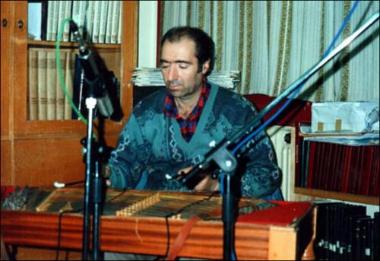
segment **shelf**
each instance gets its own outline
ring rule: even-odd
[[[1,17],[9,21],[7,26],[2,27],[1,67],[3,67],[1,81],[1,147],[2,151],[1,156],[2,168],[1,185],[51,186],[54,181],[68,182],[81,179],[85,170],[80,140],[86,135],[86,125],[78,120],[73,120],[69,116],[66,121],[59,117],[48,117],[56,120],[44,120],[44,116],[39,120],[30,120],[28,103],[31,95],[29,92],[30,82],[29,76],[35,74],[29,74],[30,65],[29,54],[37,49],[46,50],[54,53],[56,41],[37,41],[28,38],[28,19],[28,1],[1,1]],[[130,82],[133,70],[136,66],[137,40],[137,15],[138,1],[123,1],[121,6],[122,12],[121,44],[96,44],[90,45],[103,60],[108,70],[113,72],[120,83],[120,100],[124,116],[119,122],[105,120],[102,130],[105,142],[109,146],[115,146],[121,130],[127,121],[132,110],[133,97],[132,88]],[[76,42],[60,42],[61,51],[65,54],[65,62],[70,58],[68,54],[74,54],[80,45]],[[49,86],[53,85],[53,77],[49,78]],[[56,58],[50,55],[50,61]],[[45,77],[41,69],[41,78]],[[100,123],[96,119],[94,125]],[[49,97],[55,97],[51,92]],[[15,26],[18,22],[21,26]]]
[[[358,195],[356,194],[345,193],[330,191],[314,189],[309,189],[297,187],[294,187],[294,192],[299,194],[317,197],[347,201],[355,202],[373,205],[379,205],[379,197],[371,196]]]
[[[55,48],[56,42],[54,41],[46,41],[32,40],[28,40],[28,46],[31,47],[40,47],[47,48],[52,47],[50,48]],[[90,46],[94,47],[96,49],[119,49],[121,48],[121,44],[94,44]],[[78,44],[77,42],[60,42],[60,47],[63,48],[77,48]]]

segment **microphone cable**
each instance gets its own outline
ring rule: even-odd
[[[62,41],[63,35],[64,27],[66,23],[69,23],[73,20],[70,18],[65,18],[61,23],[58,29],[55,52],[56,50],[56,62],[58,78],[59,84],[66,98],[69,102],[70,105],[75,112],[78,116],[78,117],[83,123],[87,125],[87,120],[80,111],[74,103],[72,98],[68,91],[68,88],[66,83],[64,79],[64,73],[62,68],[60,50],[60,42]]]

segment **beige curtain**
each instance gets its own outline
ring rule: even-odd
[[[188,25],[200,27],[210,34],[216,43],[216,71],[241,70],[241,83],[236,91],[242,94],[253,93],[260,93],[275,96],[279,94],[304,73],[319,61],[340,27],[344,19],[353,5],[355,1],[162,1],[162,32],[166,32],[171,27],[181,25]],[[348,101],[379,100],[379,22],[359,38],[330,63],[325,66],[304,85],[300,98],[315,101]],[[335,47],[348,36],[373,14],[379,10],[379,1],[360,1],[348,24],[338,38]]]

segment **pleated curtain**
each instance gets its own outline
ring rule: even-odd
[[[342,24],[344,19],[350,11],[355,2],[351,1],[160,1],[161,7],[161,33],[165,32],[171,27],[181,25],[189,25],[202,28],[212,36],[216,45],[216,58],[215,71],[222,71],[240,70],[241,74],[241,82],[235,91],[242,94],[258,93],[276,96],[283,92],[286,88],[320,60],[333,40]],[[336,57],[314,75],[302,88],[299,98],[312,101],[379,101],[379,21]],[[335,47],[353,32],[379,9],[379,1],[360,1],[354,11],[346,26],[336,40]]]

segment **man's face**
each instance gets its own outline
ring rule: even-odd
[[[172,94],[174,98],[185,99],[190,99],[199,93],[203,77],[203,76],[208,70],[209,62],[207,62],[202,66],[202,70],[198,71],[198,60],[195,54],[195,43],[191,40],[187,38],[183,38],[178,41],[172,42],[167,41],[163,44],[161,52],[161,57],[160,61],[162,74],[166,84],[168,91]]]

